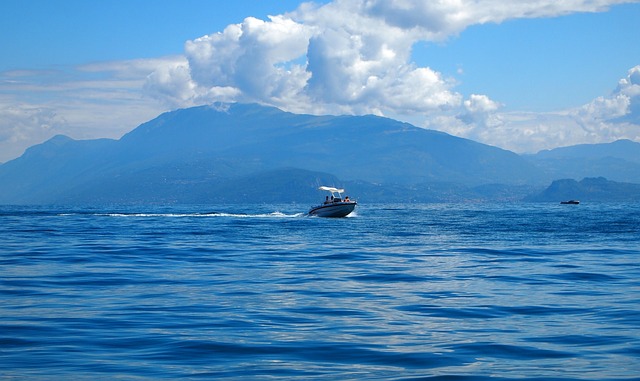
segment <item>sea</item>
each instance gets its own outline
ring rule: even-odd
[[[584,203],[577,205],[538,203],[370,204],[362,202],[348,218],[332,219],[306,216],[309,205],[290,204],[155,206],[0,206],[0,380],[556,380],[640,380],[640,204]]]

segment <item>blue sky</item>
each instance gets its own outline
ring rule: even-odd
[[[379,114],[520,152],[529,152],[571,144],[607,142],[626,137],[640,142],[640,131],[634,111],[640,101],[640,48],[640,3],[612,0],[557,2],[548,0],[508,3],[492,0],[476,2],[454,1],[326,1],[304,6],[300,1],[243,1],[223,2],[200,0],[165,1],[9,0],[0,3],[0,162],[19,156],[26,148],[60,133],[79,139],[103,137],[118,138],[143,122],[167,110],[219,101],[263,102],[293,112],[323,113]]]
[[[224,29],[229,24],[241,22],[247,15],[263,19],[270,14],[278,14],[295,9],[300,1],[258,1],[164,0],[160,2],[152,0],[114,0],[110,1],[92,0],[7,0],[0,2],[0,45],[5,53],[0,63],[0,70],[43,69],[59,65],[77,65],[90,62],[148,58],[182,53],[185,41]]]

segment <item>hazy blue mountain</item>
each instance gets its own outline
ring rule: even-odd
[[[611,181],[602,177],[597,178],[586,178],[578,182],[578,181],[571,179],[556,180],[546,189],[541,193],[527,197],[526,201],[548,201],[557,202],[571,200],[609,202],[640,201],[640,184],[624,183]]]
[[[287,113],[275,108],[249,104],[217,104],[169,112],[141,125],[118,140],[103,139],[78,141],[62,136],[57,136],[42,144],[30,148],[19,158],[0,165],[0,203],[197,203],[220,202],[308,202],[322,197],[316,189],[319,184],[345,186],[353,197],[364,197],[369,201],[450,201],[495,199],[514,200],[541,189],[553,179],[534,158],[524,158],[512,152],[382,117],[370,116],[316,116]]]
[[[619,140],[611,143],[601,144],[585,144],[542,151],[534,155],[529,155],[525,157],[540,169],[549,174],[555,179],[564,178],[605,177],[612,180],[623,182],[640,183],[640,144],[629,140]]]
[[[94,178],[101,178],[99,168],[107,162],[117,142],[114,140],[104,139],[77,141],[62,135],[58,135],[42,144],[31,147],[19,158],[0,165],[0,203],[25,203],[54,202],[65,195],[70,189],[78,184],[87,182]]]
[[[531,181],[535,168],[514,153],[435,131],[427,130],[386,118],[371,116],[325,116],[297,115],[283,112],[278,109],[254,105],[234,104],[225,113],[208,106],[187,109],[165,114],[139,127],[121,139],[127,156],[134,149],[139,151],[139,157],[128,157],[137,160],[149,158],[174,162],[188,160],[215,161],[216,165],[209,166],[223,175],[240,171],[247,173],[281,167],[300,167],[308,170],[329,172],[343,179],[357,179],[376,182],[410,184],[439,180],[469,184],[482,184],[489,181],[512,183]]]
[[[489,183],[519,184],[536,183],[543,175],[528,162],[511,152],[381,117],[369,116],[316,116],[291,114],[274,108],[255,105],[235,104],[197,107],[166,113],[140,126],[116,141],[107,139],[79,141],[60,136],[31,148],[21,157],[0,166],[0,203],[157,202],[264,201],[287,196],[295,201],[317,197],[316,185],[357,182],[365,193],[383,185],[404,194],[412,190],[425,188],[420,184],[452,184],[443,188],[471,187]]]

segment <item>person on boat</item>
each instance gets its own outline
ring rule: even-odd
[[[349,200],[349,196],[346,196],[344,201],[347,202],[351,201]]]
[[[324,204],[328,204],[329,202],[329,196],[326,196],[326,198]]]

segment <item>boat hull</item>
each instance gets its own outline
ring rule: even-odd
[[[356,202],[338,202],[336,203],[321,205],[313,208],[309,211],[309,215],[321,217],[330,217],[334,218],[345,217],[351,213],[355,208],[357,204]]]

